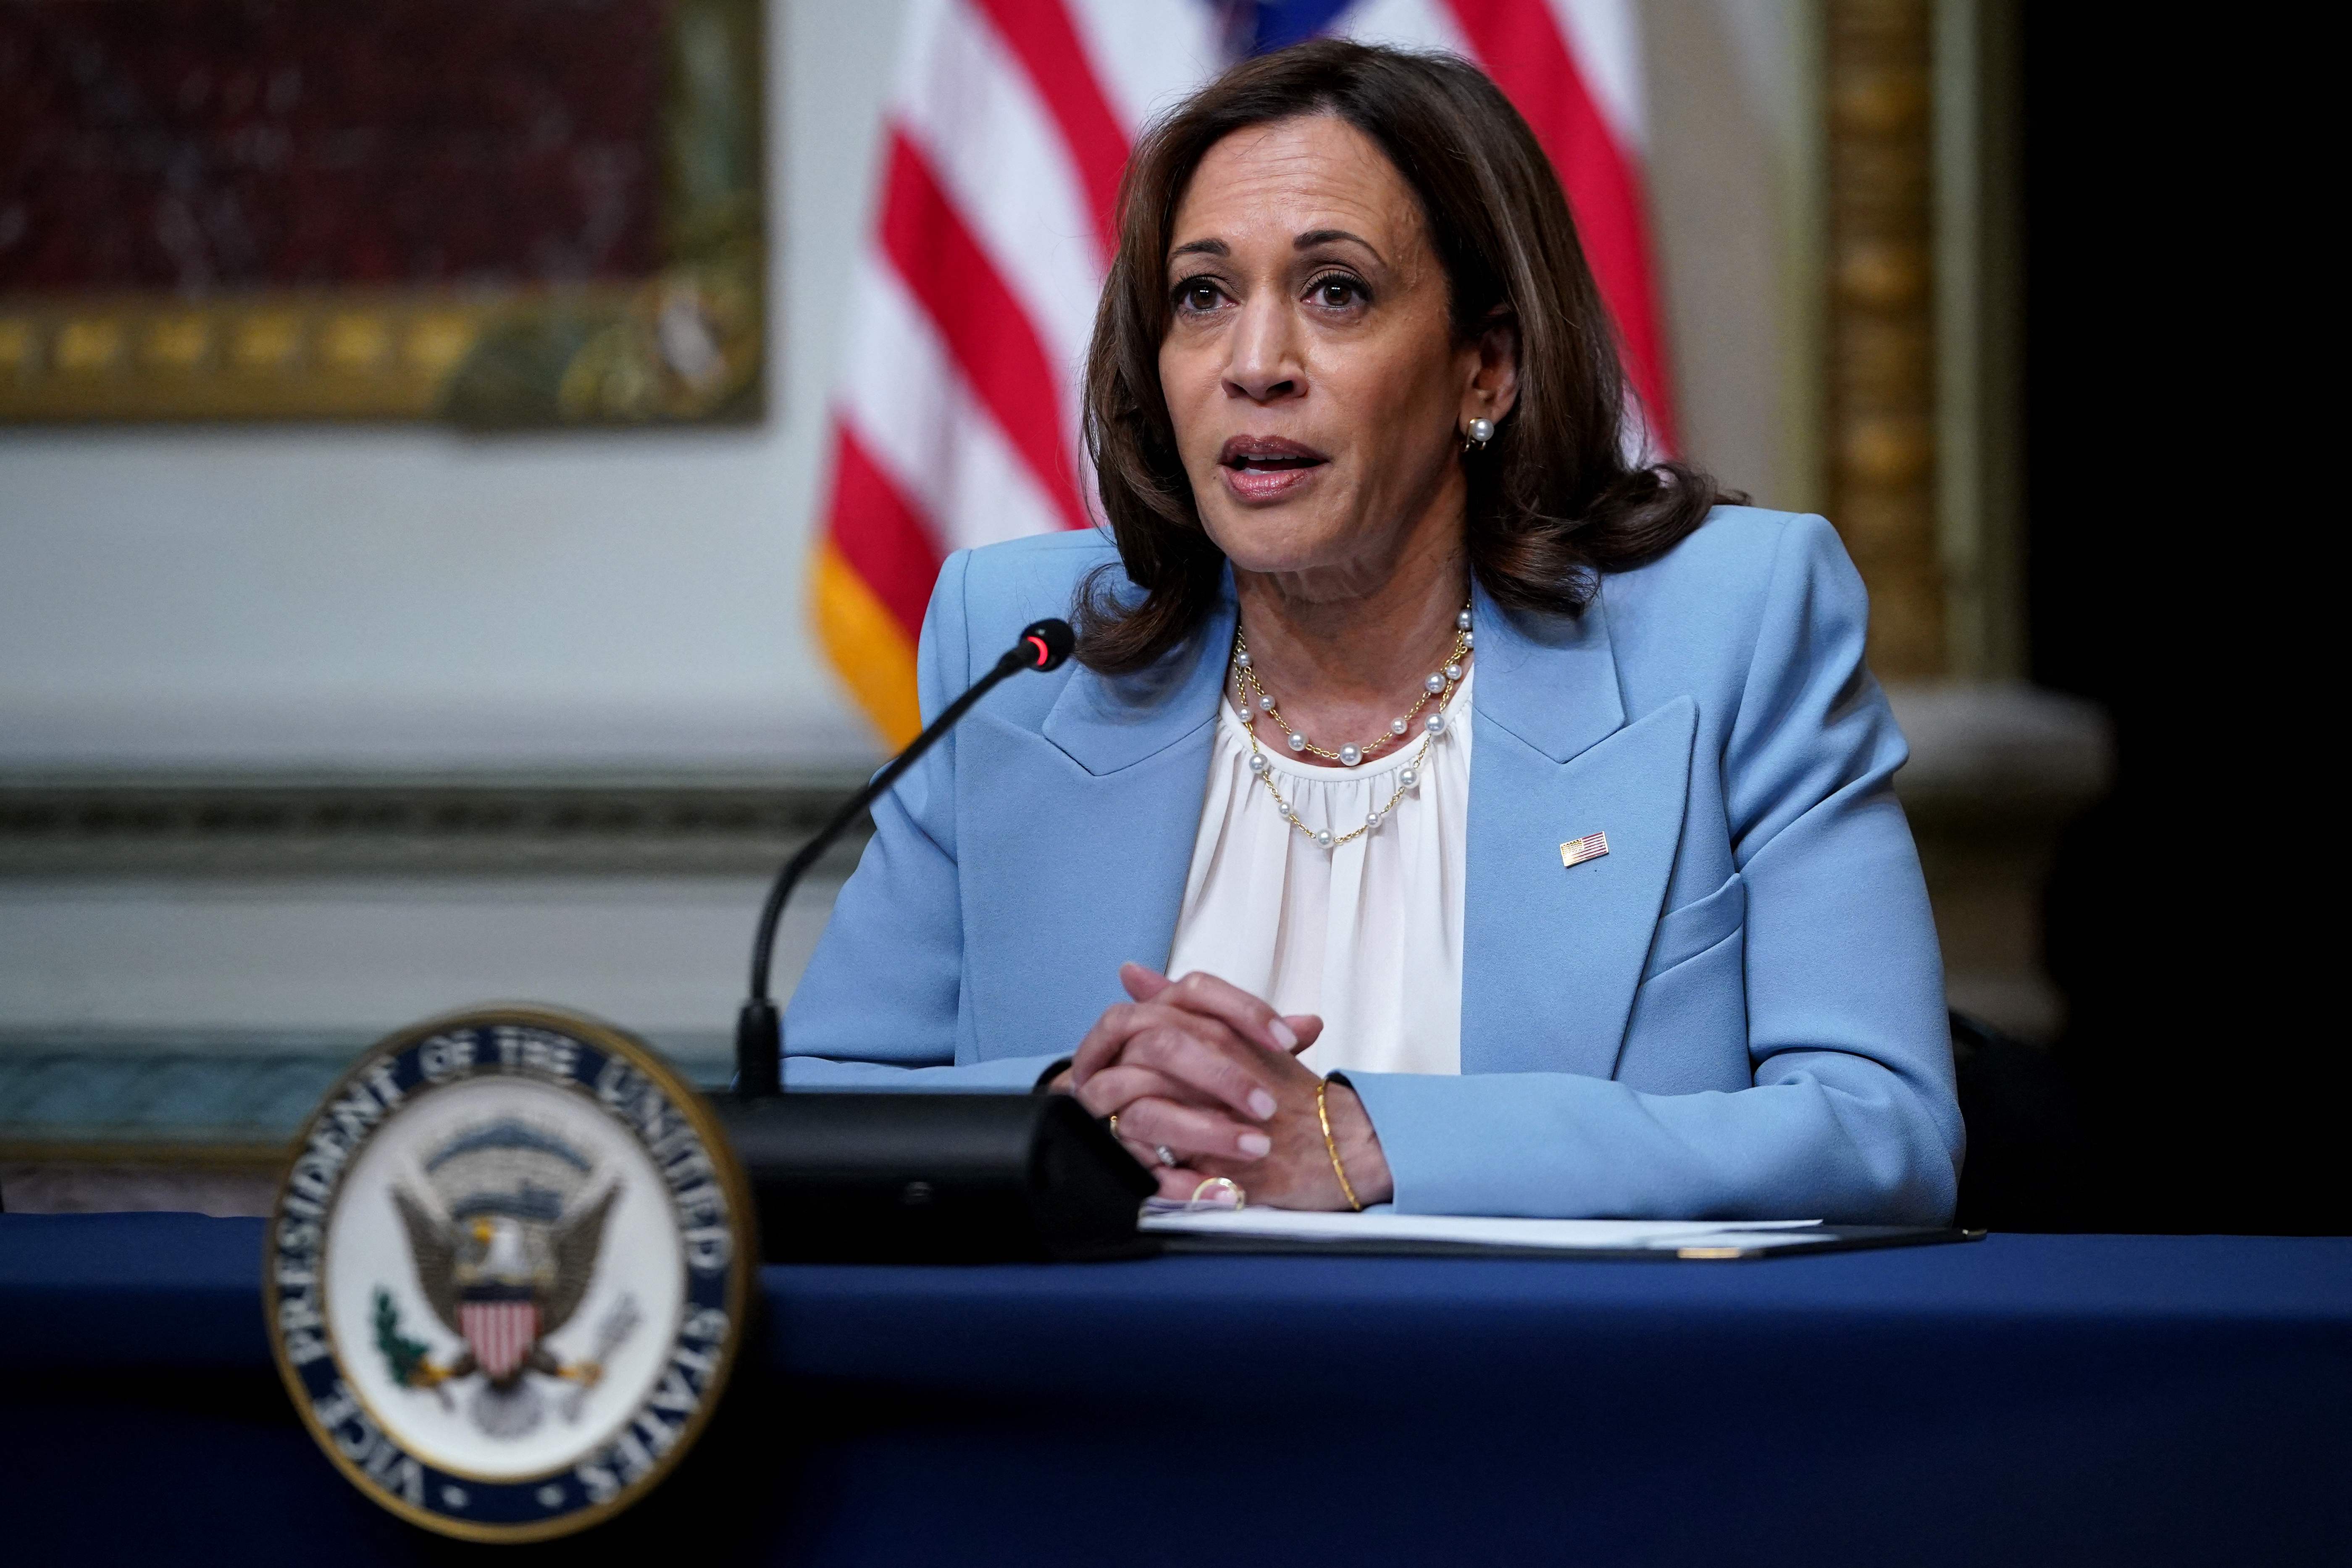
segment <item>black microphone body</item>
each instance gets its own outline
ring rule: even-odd
[[[1071,1096],[1057,1094],[822,1091],[717,1100],[716,1108],[753,1192],[762,1260],[769,1262],[952,1263],[1083,1261],[1143,1256],[1157,1249],[1152,1237],[1137,1230],[1139,1206],[1158,1184]]]
[[[1066,1097],[1031,1094],[782,1092],[781,1019],[768,988],[773,944],[782,909],[803,876],[860,816],[994,686],[1024,669],[1050,670],[1066,660],[1074,640],[1066,623],[1049,619],[1026,627],[1020,641],[868,782],[781,868],[763,906],[755,940],[749,995],[738,1017],[735,1093],[714,1103],[755,1192],[763,1258],[769,1261],[950,1262],[1087,1259],[1137,1256],[1156,1249],[1136,1228],[1139,1205],[1158,1185],[1108,1131]]]

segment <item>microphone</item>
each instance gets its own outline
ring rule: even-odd
[[[997,684],[1024,670],[1051,671],[1066,662],[1074,647],[1074,633],[1066,621],[1049,617],[1031,624],[995,664],[947,708],[838,811],[835,816],[784,864],[770,889],[759,920],[751,964],[749,995],[739,1014],[736,1044],[736,1093],[746,1100],[782,1094],[782,1018],[770,995],[770,976],[776,934],[783,907],[805,873],[869,806]]]
[[[1138,1229],[1139,1206],[1157,1184],[1075,1100],[1066,1095],[910,1091],[782,1093],[781,1018],[768,988],[780,914],[799,881],[830,845],[994,686],[1024,669],[1055,669],[1070,657],[1075,637],[1066,622],[1049,618],[1032,624],[997,662],[868,782],[780,871],[762,907],[752,954],[750,994],[738,1017],[736,1091],[710,1101],[751,1186],[762,1257],[766,1261],[904,1262],[1064,1260],[1135,1257],[1156,1249]]]

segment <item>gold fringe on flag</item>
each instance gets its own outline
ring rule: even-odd
[[[813,585],[812,608],[818,634],[831,661],[890,750],[899,750],[921,730],[921,721],[917,689],[916,645],[829,540],[820,547]]]

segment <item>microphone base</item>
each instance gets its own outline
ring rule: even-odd
[[[1096,1260],[1149,1256],[1158,1243],[1137,1230],[1140,1205],[1158,1184],[1077,1102],[1066,1095],[794,1092],[772,1097],[713,1096],[711,1103],[754,1190],[763,1262],[971,1263]]]
[[[739,1011],[736,1042],[736,1094],[743,1100],[782,1094],[781,1066],[782,1043],[781,1016],[773,1003],[763,997],[746,1001]]]

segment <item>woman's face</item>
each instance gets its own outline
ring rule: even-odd
[[[1471,417],[1502,418],[1513,390],[1507,335],[1463,345],[1452,332],[1447,281],[1412,190],[1373,142],[1337,116],[1322,115],[1249,128],[1219,142],[1201,162],[1176,213],[1166,273],[1173,316],[1160,353],[1160,373],[1178,445],[1206,531],[1240,571],[1303,575],[1297,586],[1345,594],[1390,570],[1418,541],[1454,548],[1462,524],[1465,489],[1457,451]]]

